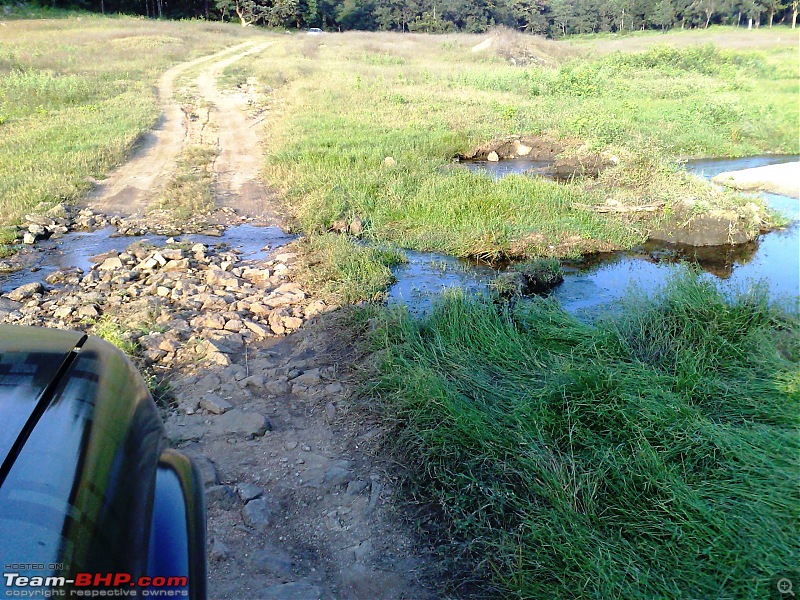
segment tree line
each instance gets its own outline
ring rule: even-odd
[[[796,25],[799,0],[161,0],[42,0],[39,4],[60,8],[78,8],[100,12],[138,14],[160,18],[201,18],[239,21],[243,26],[254,25],[289,28],[318,27],[327,30],[379,30],[438,33],[459,31],[481,33],[501,24],[521,31],[554,37],[599,32],[621,32],[650,29],[703,28],[715,24],[755,27],[787,24]]]

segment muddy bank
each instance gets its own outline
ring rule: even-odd
[[[800,162],[790,162],[740,170],[724,172],[714,176],[711,180],[715,183],[743,191],[764,191],[795,198],[800,198]]]
[[[598,177],[602,171],[616,164],[614,157],[593,153],[576,156],[559,157],[568,148],[562,143],[535,136],[511,136],[489,142],[469,152],[457,155],[459,161],[479,161],[496,162],[522,159],[539,163],[531,168],[530,174],[538,174],[563,180],[575,177]]]

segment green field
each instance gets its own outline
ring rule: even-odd
[[[629,205],[666,201],[668,210],[689,197],[697,201],[696,210],[742,203],[732,194],[721,194],[678,171],[676,159],[701,156],[731,156],[798,151],[798,44],[784,31],[758,36],[762,47],[739,51],[698,44],[702,38],[672,34],[647,37],[660,43],[641,52],[598,53],[585,39],[574,45],[507,33],[485,52],[470,51],[478,36],[436,36],[352,33],[285,40],[269,54],[227,70],[231,84],[253,75],[271,88],[272,118],[267,121],[265,137],[269,142],[266,177],[281,189],[308,233],[326,230],[338,219],[363,218],[369,238],[418,249],[489,258],[549,255],[573,257],[583,252],[633,246],[644,239],[653,222],[600,216],[574,205],[601,203],[610,197]],[[562,144],[563,154],[579,157],[598,152],[619,162],[598,179],[565,184],[519,176],[496,181],[453,164],[453,157],[486,142],[512,134],[527,134]],[[715,30],[723,45],[749,33]],[[396,164],[385,165],[384,158],[392,157]]]
[[[171,65],[212,53],[255,34],[233,26],[200,22],[159,22],[128,18],[105,18],[81,13],[56,19],[9,21],[0,32],[0,202],[0,224],[9,225],[17,223],[21,216],[41,203],[73,202],[91,187],[90,178],[102,179],[111,168],[125,159],[137,138],[154,123],[159,113],[154,85],[162,72]]]

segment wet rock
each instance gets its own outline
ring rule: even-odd
[[[30,298],[36,294],[42,294],[46,291],[42,283],[38,282],[32,282],[18,287],[7,294],[7,297],[11,300],[19,302]]]
[[[267,529],[272,519],[273,513],[266,498],[257,498],[247,503],[242,510],[242,516],[246,525],[259,531],[263,531]]]
[[[234,509],[238,506],[238,499],[236,494],[231,486],[223,485],[215,485],[207,488],[205,492],[206,502],[208,507],[226,511]]]
[[[209,393],[200,399],[199,403],[199,407],[214,414],[221,415],[234,408],[232,404],[217,394]]]

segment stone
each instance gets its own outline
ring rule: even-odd
[[[224,328],[225,330],[239,333],[243,327],[244,329],[244,324],[242,320],[236,319],[232,319],[225,322]]]
[[[298,329],[302,326],[303,322],[301,318],[289,316],[290,317],[282,317],[282,322],[284,326],[287,331],[294,331]]]
[[[79,307],[78,312],[78,316],[85,318],[95,318],[99,316],[99,312],[97,308],[94,304],[90,304]]]
[[[349,470],[340,466],[335,465],[326,472],[323,478],[323,483],[330,487],[335,487],[347,484],[348,482],[352,480],[353,476],[352,472]]]
[[[222,542],[218,540],[215,540],[209,552],[209,556],[212,560],[216,561],[220,561],[225,560],[229,557],[230,553],[230,548]]]
[[[194,455],[191,457],[200,474],[200,478],[205,488],[219,484],[219,477],[214,463],[207,457],[200,455]]]
[[[221,415],[234,408],[232,404],[217,394],[209,393],[199,400],[199,407],[214,414]]]
[[[328,422],[332,422],[335,418],[337,412],[336,408],[334,404],[328,401],[325,408],[326,412],[326,417]]]
[[[362,480],[353,480],[348,483],[346,490],[346,495],[351,496],[357,495],[364,491],[369,486],[369,482]]]
[[[23,236],[23,243],[28,245],[32,245],[35,244],[36,240],[36,236],[32,234],[29,232],[25,232]]]
[[[242,502],[247,503],[263,496],[264,492],[262,488],[254,484],[245,482],[241,482],[236,486],[236,490]]]
[[[389,156],[388,156],[384,158],[383,162],[384,166],[391,167],[396,165],[396,161],[393,157]]]
[[[304,372],[300,375],[291,380],[293,384],[300,384],[306,386],[311,386],[319,384],[321,381],[320,372],[318,368],[314,368],[316,369],[311,369]]]
[[[236,494],[231,486],[223,485],[214,485],[206,489],[205,493],[206,503],[209,508],[216,508],[224,511],[235,509],[238,505],[238,499]]]
[[[98,267],[99,270],[107,271],[112,270],[121,269],[123,265],[122,261],[120,260],[118,256],[113,256],[115,257],[110,257],[104,260]]]
[[[32,282],[18,287],[7,294],[7,297],[11,300],[19,302],[30,298],[36,294],[42,294],[46,291],[43,285],[39,282]]]
[[[338,382],[334,382],[325,386],[324,390],[326,394],[333,395],[339,394],[342,392],[343,388],[342,384]]]
[[[55,310],[53,314],[55,318],[60,319],[64,319],[70,316],[73,312],[73,307],[69,306],[61,306]]]
[[[222,330],[225,325],[225,320],[221,315],[213,313],[206,313],[198,316],[191,320],[190,323],[195,329],[205,329]]]
[[[265,382],[264,387],[265,391],[269,394],[277,396],[281,396],[288,395],[291,391],[291,386],[284,378]]]
[[[279,311],[273,310],[269,315],[268,321],[271,329],[276,335],[282,335],[285,333],[286,329],[283,324],[282,320],[282,316]]]
[[[490,162],[499,162],[499,156],[497,152],[495,151],[491,151],[487,156],[487,160]]]
[[[284,550],[271,546],[265,548],[255,553],[253,557],[253,561],[258,568],[283,580],[289,580],[293,578],[294,574],[294,563],[290,555]]]
[[[218,435],[235,434],[241,435],[247,438],[259,437],[272,430],[271,424],[265,416],[255,412],[250,412],[239,409],[231,409],[223,414],[213,421],[212,427],[214,432]]]
[[[349,224],[349,234],[356,236],[360,235],[363,231],[363,220],[357,217]]]
[[[267,500],[263,497],[252,500],[246,504],[242,510],[242,516],[246,525],[259,531],[264,531],[270,524],[272,516],[272,510]]]

